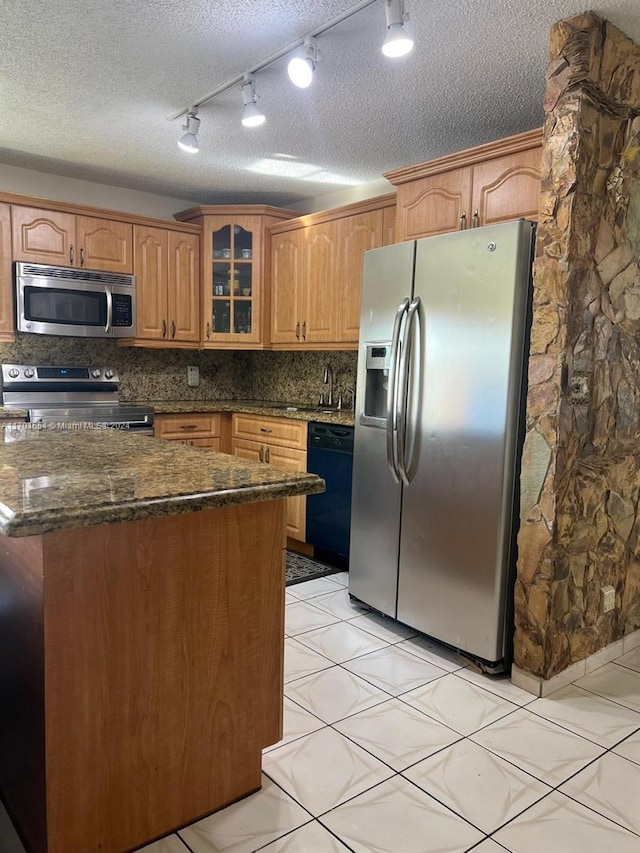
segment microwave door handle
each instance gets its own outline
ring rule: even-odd
[[[111,328],[112,320],[113,307],[112,294],[110,288],[106,288],[107,312],[107,318],[105,328],[104,327],[105,334],[109,332]]]
[[[409,299],[405,297],[398,307],[395,316],[392,335],[387,392],[386,411],[386,435],[387,463],[395,483],[401,482],[396,460],[396,451],[394,439],[394,432],[397,428],[396,417],[396,406],[397,384],[401,326],[404,315],[408,309]]]

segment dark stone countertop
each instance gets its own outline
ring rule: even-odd
[[[224,505],[276,499],[324,491],[324,481],[315,474],[289,472],[271,465],[256,463],[229,455],[189,447],[179,443],[128,434],[121,430],[98,429],[67,432],[53,429],[39,429],[27,424],[7,431],[0,446],[0,533],[7,536],[22,537],[50,531],[185,513]]]
[[[354,426],[354,410],[341,409],[324,410],[320,407],[316,407],[304,405],[304,409],[297,408],[296,404],[276,403],[269,401],[239,400],[201,401],[196,400],[176,401],[146,400],[142,401],[137,400],[130,405],[147,405],[154,409],[155,414],[201,413],[232,412],[273,417],[281,417],[312,422],[332,423],[347,426]]]

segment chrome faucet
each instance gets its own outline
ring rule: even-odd
[[[334,406],[333,393],[333,384],[334,382],[333,371],[330,364],[328,362],[325,367],[323,379],[323,383],[329,385],[327,403],[328,406]]]

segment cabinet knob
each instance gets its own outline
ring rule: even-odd
[[[267,445],[265,455],[265,460],[268,464],[270,461],[270,449]]]
[[[466,222],[466,210],[465,212],[464,210],[459,218],[459,226],[458,230],[464,230]]]
[[[306,338],[306,320],[305,320],[302,325],[302,339],[305,340]]]
[[[69,248],[70,265],[74,265],[75,254],[74,250],[74,246],[71,244]]]
[[[166,338],[167,326],[166,320],[163,319],[162,324],[162,339]]]
[[[208,340],[210,337],[210,323],[207,323],[206,326],[206,336]]]
[[[266,433],[268,434],[272,432],[272,429],[270,428],[261,427],[260,430],[261,432]]]
[[[84,247],[80,247],[80,266],[84,268],[85,258],[85,254]]]
[[[181,424],[179,428],[182,430],[191,431],[189,430],[194,430],[198,427],[197,426],[196,424]]]
[[[262,462],[264,461],[264,457],[263,448],[261,445],[259,452],[259,461]]]
[[[295,331],[295,335],[298,340],[299,340],[300,336],[300,324],[298,321],[296,324]]]
[[[472,227],[475,227],[474,228],[479,226],[479,213],[477,209],[473,211],[472,223]]]
[[[172,320],[171,325],[171,336],[173,340],[175,338],[176,330],[176,325],[175,321]]]

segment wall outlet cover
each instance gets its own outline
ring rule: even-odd
[[[601,587],[602,603],[602,613],[605,613],[609,612],[615,608],[615,588],[612,586]]]
[[[200,380],[199,373],[199,366],[187,366],[187,382],[188,386],[197,386]]]

